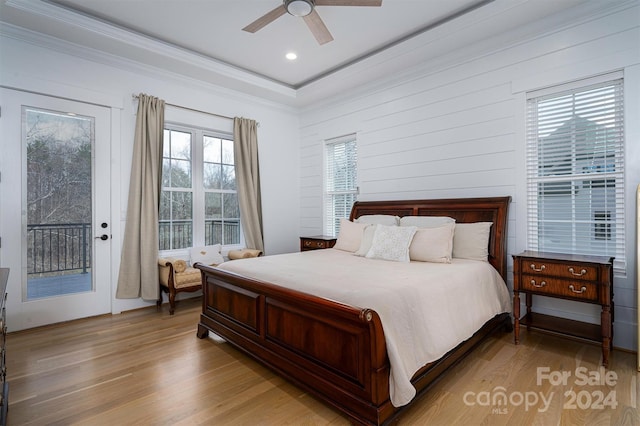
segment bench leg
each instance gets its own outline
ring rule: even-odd
[[[158,313],[161,309],[162,302],[163,300],[163,295],[162,297],[163,289],[161,284],[159,287],[159,294],[158,299],[156,303],[156,306]]]
[[[170,311],[169,310],[170,315],[173,315],[175,311],[175,306],[176,292],[170,289],[169,293],[169,297]]]

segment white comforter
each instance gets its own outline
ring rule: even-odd
[[[427,363],[437,360],[461,342],[469,338],[487,321],[499,313],[511,311],[510,296],[499,273],[487,262],[455,259],[449,264],[418,262],[401,263],[363,258],[337,249],[329,249],[230,261],[222,264],[218,268],[361,308],[371,308],[379,314],[384,330],[390,364],[390,396],[392,404],[397,407],[407,404],[417,393],[410,381],[415,372]]]

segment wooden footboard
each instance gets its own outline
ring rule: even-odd
[[[392,405],[389,398],[389,365],[381,322],[377,314],[372,310],[356,308],[243,277],[203,265],[196,265],[203,273],[203,309],[197,331],[198,337],[203,338],[211,331],[222,337],[229,343],[348,416],[357,424],[376,425],[386,424],[401,411]],[[431,386],[446,370],[458,361],[489,334],[510,324],[509,314],[502,314],[491,320],[471,338],[463,343],[439,360],[426,366],[415,375],[412,381],[419,394]]]
[[[229,343],[348,416],[355,424],[379,425],[391,422],[405,407],[394,408],[389,399],[389,376],[390,368],[382,325],[377,313],[369,309],[361,309],[199,264],[203,282],[203,308],[197,332],[198,337],[203,338],[211,331],[222,337]],[[428,200],[355,203],[351,215],[351,220],[365,214],[379,214],[433,216],[445,215],[455,218],[458,223],[488,221],[492,222],[488,251],[488,260],[506,280],[506,240],[507,214],[510,197],[452,200]],[[461,359],[483,339],[496,330],[510,325],[510,314],[503,313],[490,320],[470,338],[438,360],[424,367],[414,375],[412,381],[418,393],[424,392],[450,367]]]
[[[211,331],[225,339],[240,350],[257,359],[309,392],[321,398],[358,422],[366,424],[379,424],[383,413],[393,411],[389,401],[389,365],[381,322],[377,314],[370,310],[356,308],[306,294],[256,281],[203,265],[197,265],[203,272],[203,310],[198,327],[198,337],[203,338]]]

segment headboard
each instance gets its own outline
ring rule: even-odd
[[[407,216],[446,216],[454,218],[457,223],[486,222],[492,222],[488,251],[488,260],[507,282],[507,226],[508,208],[512,197],[474,198],[418,200],[383,201],[354,202],[349,220],[354,220],[361,216],[374,214],[395,215],[400,217]]]

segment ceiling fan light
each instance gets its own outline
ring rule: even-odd
[[[288,13],[294,16],[299,17],[303,17],[309,15],[313,10],[313,2],[310,0],[285,0],[285,7]]]

